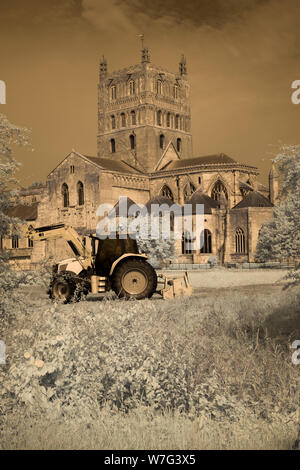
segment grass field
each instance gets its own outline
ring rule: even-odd
[[[85,302],[67,305],[51,304],[42,287],[24,286],[15,294],[7,308],[6,317],[1,323],[1,337],[7,346],[7,364],[0,367],[0,449],[77,449],[287,449],[292,448],[299,431],[299,366],[292,364],[292,340],[300,338],[299,290],[283,290],[279,281],[282,273],[255,272],[242,279],[243,273],[213,270],[208,273],[192,273],[190,278],[195,290],[193,297],[166,301],[155,296],[152,300],[136,301],[113,300],[109,295],[102,299],[90,296]]]

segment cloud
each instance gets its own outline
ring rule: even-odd
[[[38,141],[37,150],[45,157],[34,165],[41,173],[33,178],[39,179],[46,166],[49,171],[62,153],[75,146],[90,154],[94,154],[96,145],[97,63],[103,51],[107,58],[110,71],[138,63],[140,44],[137,34],[144,33],[145,43],[150,49],[152,62],[172,71],[178,70],[178,62],[182,51],[187,55],[188,78],[191,85],[192,129],[195,155],[222,151],[244,162],[260,165],[260,155],[264,155],[268,146],[280,140],[287,142],[297,140],[300,105],[296,106],[291,103],[291,83],[299,78],[300,8],[299,0],[149,0],[26,0],[10,0],[1,10],[0,48],[3,80],[7,81],[9,96],[7,108],[13,120],[33,128]],[[16,67],[23,72],[16,74]]]
[[[166,46],[178,47],[178,44],[193,46],[203,46],[211,51],[215,48],[217,56],[224,52],[224,57],[243,58],[253,63],[279,61],[283,58],[298,55],[298,47],[300,39],[299,16],[299,5],[298,0],[242,0],[217,0],[213,3],[209,0],[180,2],[173,0],[82,0],[82,14],[83,18],[108,37],[117,39],[123,36],[124,40],[143,32],[148,40],[155,45],[166,39]]]
[[[128,10],[126,6],[124,7],[125,3],[120,3],[115,0],[82,0],[82,17],[103,33],[112,36],[116,34],[133,34],[138,32],[137,26],[133,22],[128,15]]]

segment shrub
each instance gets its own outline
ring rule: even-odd
[[[294,413],[297,406],[297,371],[291,361],[291,352],[287,349],[288,337],[281,342],[268,335],[265,324],[267,311],[272,315],[279,297],[274,299],[274,304],[265,305],[260,298],[249,306],[249,298],[231,298],[223,302],[210,301],[196,297],[165,302],[158,300],[131,301],[111,300],[67,305],[51,304],[47,301],[38,300],[25,303],[22,314],[13,320],[6,328],[8,364],[0,369],[0,375],[10,372],[1,383],[2,407],[20,409],[24,406],[30,415],[73,416],[95,416],[100,409],[108,407],[115,411],[127,413],[142,406],[160,412],[183,413],[192,419],[204,415],[214,420],[239,421],[249,411],[270,421],[274,413]],[[298,314],[297,305],[292,301],[290,307],[291,315]],[[262,305],[266,314],[260,314]]]

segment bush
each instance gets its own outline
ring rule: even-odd
[[[158,412],[183,413],[191,419],[204,415],[215,421],[237,422],[250,412],[270,421],[275,413],[284,415],[295,412],[297,405],[297,381],[298,372],[291,362],[291,353],[288,348],[289,341],[286,330],[281,341],[267,334],[272,322],[266,313],[272,316],[280,297],[274,298],[273,304],[267,304],[261,297],[249,305],[249,298],[233,297],[224,301],[211,301],[195,297],[164,302],[159,300],[84,302],[80,304],[60,305],[32,298],[23,305],[23,311],[7,325],[4,336],[7,340],[8,364],[0,369],[1,402],[4,409],[27,410],[30,416],[89,416],[91,420],[100,410],[108,407],[119,412],[127,413],[142,406]],[[290,316],[298,315],[296,300],[290,301]]]

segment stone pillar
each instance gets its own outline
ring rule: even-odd
[[[178,195],[178,201],[179,205],[183,206],[184,204],[183,190],[182,183],[182,178],[178,176],[177,179]]]
[[[231,255],[230,257],[231,251],[231,237],[230,214],[228,209],[224,218],[224,262],[230,262],[231,260]]]
[[[279,176],[274,165],[273,163],[269,174],[269,198],[272,203],[275,204],[278,202],[279,190]]]
[[[253,227],[252,229],[252,224],[249,218],[249,211],[248,209],[247,219],[248,217],[247,236],[247,241],[246,239],[248,250],[248,261],[251,262],[249,263],[254,262],[254,252],[255,248],[253,245],[253,240],[252,233]]]

